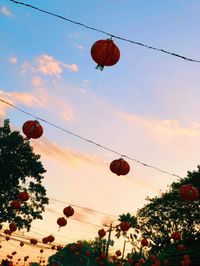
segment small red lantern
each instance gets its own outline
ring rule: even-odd
[[[117,256],[114,255],[111,257],[113,261],[114,263],[117,259]]]
[[[24,242],[20,242],[20,245],[21,247],[24,246]]]
[[[25,190],[24,192],[20,192],[18,196],[19,199],[23,202],[23,201],[27,201],[29,199],[29,195]]]
[[[13,252],[12,253],[13,256],[17,254],[17,252],[15,251]]]
[[[21,203],[19,201],[15,200],[13,200],[10,204],[10,206],[14,209],[20,209],[21,207]]]
[[[95,42],[91,48],[91,55],[94,61],[98,64],[96,68],[98,68],[101,70],[103,70],[104,66],[110,66],[114,65],[119,61],[120,57],[120,51],[118,47],[114,44],[113,40],[109,39],[105,40],[99,40]]]
[[[110,165],[110,170],[114,173],[118,175],[124,175],[128,174],[130,170],[130,166],[129,165],[123,158],[118,158],[120,159],[113,160]]]
[[[45,236],[42,240],[43,243],[46,244],[48,243],[48,238],[46,237]]]
[[[62,250],[62,246],[58,246],[56,247],[57,251],[61,251]]]
[[[147,246],[148,244],[147,238],[146,240],[145,238],[141,240],[141,245],[143,246]]]
[[[115,253],[117,257],[121,256],[121,251],[119,250],[118,249]]]
[[[48,238],[47,236],[48,242],[52,243],[55,239],[53,235],[49,235]]]
[[[61,217],[57,219],[57,224],[61,227],[66,226],[67,222],[67,220],[63,217]]]
[[[173,232],[171,236],[171,238],[175,240],[176,241],[180,240],[181,238],[181,234],[178,232]]]
[[[4,230],[4,234],[9,235],[11,235],[12,232],[10,231],[12,230],[6,229]]]
[[[73,246],[70,246],[69,250],[70,248],[70,251],[74,252],[76,250],[75,246],[71,245]]]
[[[199,195],[198,190],[198,189],[194,187],[190,184],[186,185],[181,186],[179,192],[180,192],[180,196],[184,199],[188,201],[193,201],[197,200]]]
[[[7,240],[5,241],[9,241],[10,239],[10,237],[8,236],[4,238]]]
[[[63,209],[64,216],[65,215],[67,217],[69,217],[73,215],[74,213],[74,209],[70,206],[66,207]]]
[[[103,229],[99,229],[98,234],[100,238],[104,237],[106,235],[106,231]]]
[[[128,258],[127,261],[130,265],[131,264],[133,263],[133,259],[132,258]]]
[[[45,251],[42,249],[40,249],[40,253],[43,253]]]
[[[120,229],[125,232],[129,230],[130,226],[131,225],[127,222],[121,222],[120,225]]]
[[[10,231],[13,232],[17,230],[17,227],[15,223],[13,222],[9,224]]]
[[[90,251],[86,251],[85,254],[88,258],[91,254],[91,252]]]
[[[39,242],[35,239],[30,239],[30,243],[33,245],[35,245]]]
[[[177,247],[178,250],[180,251],[184,251],[186,249],[185,245],[181,244],[180,243]]]
[[[41,137],[43,133],[43,129],[42,127],[36,119],[35,121],[29,120],[24,123],[22,128],[23,132],[27,137],[29,139],[31,138],[36,139]]]
[[[101,253],[103,254],[100,254],[100,258],[103,260],[107,259],[106,258],[106,254],[105,253]]]

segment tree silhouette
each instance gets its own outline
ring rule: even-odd
[[[30,142],[19,133],[21,132],[15,131],[11,132],[9,120],[5,120],[3,125],[0,129],[0,223],[5,222],[15,222],[18,228],[25,228],[30,229],[31,223],[34,219],[43,219],[41,214],[45,209],[45,205],[48,204],[48,199],[46,196],[46,191],[42,184],[43,175],[46,171],[43,167],[42,163],[39,161],[40,155],[34,154],[33,149],[30,145]],[[14,200],[18,200],[18,194],[23,191],[27,191],[30,197],[28,201],[22,202],[20,209],[16,210],[11,207],[11,202]]]

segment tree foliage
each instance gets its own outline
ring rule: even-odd
[[[181,242],[186,243],[189,245],[196,241],[200,241],[200,199],[192,202],[187,201],[182,199],[179,194],[179,190],[181,186],[187,184],[191,184],[199,190],[200,188],[200,168],[198,165],[197,171],[189,172],[188,173],[186,178],[183,178],[175,182],[170,185],[168,191],[159,196],[152,198],[147,198],[148,202],[144,207],[137,211],[137,217],[138,221],[141,231],[142,235],[150,240],[150,248],[153,253],[157,253],[168,247],[172,243],[171,234],[176,231],[180,232],[182,236]]]
[[[34,219],[43,219],[41,214],[45,209],[45,205],[48,204],[48,199],[46,196],[46,191],[42,184],[43,175],[46,171],[40,161],[40,155],[36,155],[33,151],[33,149],[30,145],[30,141],[26,139],[17,131],[11,132],[9,120],[5,120],[3,125],[0,129],[0,223],[14,221],[18,228],[25,228],[30,229],[31,223]],[[24,202],[19,210],[15,210],[10,206],[10,202],[18,198],[18,194],[22,191],[27,191],[31,198],[26,202]]]

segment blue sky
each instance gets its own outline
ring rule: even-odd
[[[200,136],[199,106],[200,100],[200,85],[199,74],[200,64],[188,62],[168,55],[131,44],[114,38],[115,43],[121,50],[121,60],[113,67],[105,67],[102,72],[95,69],[95,64],[90,55],[90,48],[96,40],[108,38],[107,36],[41,13],[31,9],[3,0],[0,5],[0,70],[1,74],[0,97],[35,115],[123,154],[182,176],[186,176],[187,170],[195,170],[199,160]],[[65,133],[43,123],[44,135],[40,140],[30,142],[36,153],[40,154],[47,171],[44,181],[49,197],[116,215],[126,211],[134,212],[145,203],[145,197],[156,195],[176,178],[163,174],[129,161],[131,168],[130,174],[125,177],[114,176],[109,170],[109,163],[118,156]],[[28,1],[28,3],[96,28],[130,39],[196,59],[200,59],[199,46],[199,35],[200,21],[199,17],[200,5],[199,1],[135,1],[131,0],[83,1],[64,1]],[[57,232],[56,217],[46,211],[44,220],[34,226],[43,230],[51,224],[52,233],[56,234],[58,242],[66,243],[71,239],[94,238],[95,228],[82,224],[76,225],[74,221],[67,239]],[[20,130],[23,123],[31,118],[0,103],[1,120],[9,117],[14,128]],[[87,221],[101,224],[102,219],[92,217],[78,210],[78,215]],[[51,202],[50,208],[62,212],[62,206],[57,206],[55,202]],[[55,177],[57,184],[55,189]]]

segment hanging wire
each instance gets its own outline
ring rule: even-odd
[[[182,178],[182,177],[174,173],[171,173],[167,171],[161,169],[155,166],[150,165],[139,160],[126,155],[114,150],[102,145],[84,137],[82,137],[82,136],[65,129],[46,120],[42,118],[36,116],[28,112],[27,112],[20,108],[0,98],[0,102],[4,103],[27,115],[32,117],[43,122],[56,128],[64,132],[74,136],[78,138],[96,146],[113,153],[120,156],[121,157],[126,158],[139,164],[144,166],[155,170],[165,174],[180,178]]]
[[[75,207],[83,209],[87,211],[93,212],[96,213],[107,216],[111,216],[116,218],[119,216],[115,215],[114,215],[106,213],[99,211],[89,208],[81,206],[74,204],[73,204],[63,201],[52,198],[49,198],[50,200],[61,203],[66,204],[68,204]]]
[[[134,41],[133,40],[118,36],[114,34],[89,26],[77,21],[75,21],[57,14],[45,10],[29,4],[13,0],[9,0],[12,2],[16,4],[22,5],[36,10],[43,13],[53,16],[71,23],[87,28],[87,29],[102,33],[111,37],[124,41],[128,42],[132,44],[141,46],[145,48],[146,48],[160,52],[173,56],[177,57],[186,61],[200,63],[200,60],[189,58],[185,56],[172,52],[166,50],[161,48],[158,48],[151,46],[145,44],[140,42]]]

